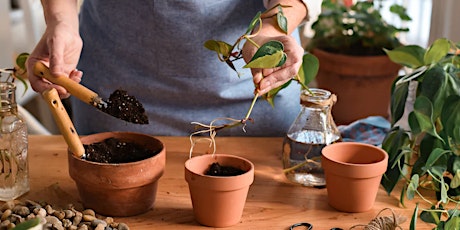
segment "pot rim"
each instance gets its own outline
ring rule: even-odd
[[[382,149],[373,145],[364,143],[356,142],[339,142],[327,146],[323,148],[322,153],[323,158],[322,163],[326,174],[329,173],[340,175],[353,177],[368,178],[381,175],[386,171],[388,163],[388,154]],[[337,148],[348,148],[351,146],[358,146],[361,150],[353,152],[356,153],[360,153],[369,151],[373,151],[377,156],[373,157],[370,163],[351,163],[345,162],[338,160],[333,156],[336,154],[340,154],[347,149],[337,150]]]
[[[161,153],[167,151],[162,141],[154,136],[142,133],[137,132],[123,131],[112,131],[108,132],[103,132],[86,135],[80,137],[82,144],[89,144],[89,142],[85,142],[84,140],[90,137],[96,136],[102,136],[98,141],[102,141],[108,138],[113,137],[117,137],[128,134],[130,136],[140,136],[152,139],[156,144],[160,146],[160,147],[155,154],[145,159],[131,162],[119,163],[108,163],[96,162],[83,159],[76,156],[68,149],[68,155],[74,159],[78,161],[93,165],[104,166],[121,166],[137,164],[141,163],[145,161],[160,157]]]

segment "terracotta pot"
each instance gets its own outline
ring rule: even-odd
[[[328,197],[328,201],[331,206],[340,211],[347,212],[365,212],[372,208],[375,201],[383,173],[386,171],[388,162],[388,154],[382,149],[372,145],[355,142],[339,142],[327,146],[322,149],[322,164],[325,174]]]
[[[103,215],[112,216],[131,216],[143,213],[151,209],[155,203],[158,179],[163,175],[165,164],[165,147],[161,141],[151,136],[138,133],[122,132],[106,132],[81,137],[82,144],[90,144],[99,142],[112,137],[126,141],[130,141],[147,147],[159,153],[144,160],[128,163],[113,164],[93,162],[81,159],[75,156],[69,151],[68,159],[69,167],[69,174],[76,184],[79,192],[80,198],[85,208],[90,208]]]
[[[185,178],[188,183],[190,192],[195,219],[202,225],[214,227],[227,227],[237,224],[241,218],[245,204],[249,188],[254,179],[254,165],[246,159],[237,156],[221,154],[208,154],[194,157],[186,161],[185,166]],[[231,166],[239,168],[247,172],[237,176],[210,176],[204,175],[213,162],[217,162],[221,165],[226,166]]]
[[[386,55],[376,56],[350,56],[331,53],[316,49],[311,52],[319,59],[320,66],[316,79],[318,88],[326,89],[337,95],[337,101],[332,110],[332,114],[337,125],[345,125],[359,119],[365,118],[369,116],[382,116],[388,119],[390,114],[389,109],[391,94],[391,87],[394,80],[398,75],[401,66],[392,62]]]

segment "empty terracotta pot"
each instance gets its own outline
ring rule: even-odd
[[[154,151],[154,155],[146,159],[128,163],[122,163],[114,164],[93,162],[81,159],[75,156],[69,151],[68,159],[69,167],[69,174],[76,184],[78,189],[80,198],[85,208],[90,208],[100,214],[110,216],[131,216],[141,214],[153,208],[156,196],[158,180],[163,174],[165,165],[165,147],[161,141],[151,136],[139,133],[121,132],[106,132],[81,137],[82,144],[91,144],[99,142],[111,137],[126,141],[133,142],[146,147]]]
[[[386,171],[388,162],[388,154],[382,149],[372,145],[355,142],[339,142],[327,146],[322,149],[322,164],[325,174],[328,197],[328,201],[331,206],[340,211],[347,212],[364,212],[372,209],[377,195],[383,173]]]
[[[237,224],[241,218],[245,204],[249,188],[254,179],[254,165],[248,160],[237,156],[221,154],[208,154],[194,157],[186,161],[185,166],[185,178],[188,183],[190,192],[195,219],[202,225],[214,227],[227,227]],[[233,166],[247,172],[237,176],[207,176],[205,174],[209,167],[213,162],[217,162],[223,166]]]

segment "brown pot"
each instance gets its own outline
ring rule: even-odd
[[[108,138],[112,137],[126,141],[131,141],[147,147],[159,153],[144,160],[128,163],[113,164],[92,162],[78,158],[69,152],[68,158],[69,168],[69,174],[76,184],[79,192],[80,198],[85,208],[90,208],[100,214],[110,216],[131,216],[141,214],[151,209],[155,203],[158,179],[163,175],[165,164],[165,158],[166,152],[163,143],[159,140],[151,136],[139,133],[121,132],[106,132],[81,137],[82,144],[90,144],[100,142]]]
[[[388,162],[388,154],[382,149],[372,145],[355,142],[339,142],[327,146],[322,149],[322,164],[325,174],[328,197],[328,201],[331,206],[340,211],[347,212],[364,212],[369,210],[373,207],[380,184],[383,173],[386,171]]]
[[[376,56],[352,56],[330,53],[315,48],[312,52],[319,60],[320,66],[316,79],[318,88],[326,89],[337,95],[337,102],[333,107],[332,112],[335,122],[339,125],[345,125],[359,119],[365,118],[369,116],[382,116],[389,119],[389,109],[392,83],[397,76],[401,66],[392,62],[386,55]]]
[[[249,188],[254,179],[254,165],[246,159],[237,156],[221,154],[208,154],[194,157],[186,161],[185,166],[185,178],[188,183],[190,192],[195,219],[202,225],[214,227],[227,227],[237,224],[241,218]],[[204,175],[213,162],[218,162],[220,165],[237,167],[247,172],[237,176],[210,176]]]

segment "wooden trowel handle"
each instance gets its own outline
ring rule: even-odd
[[[94,92],[80,84],[72,80],[66,76],[53,76],[50,71],[48,67],[41,62],[36,62],[34,69],[34,74],[38,76],[42,77],[55,84],[59,85],[63,87],[71,94],[82,101],[91,105],[96,106],[97,99],[99,99],[98,94]]]
[[[76,156],[80,158],[85,154],[85,150],[76,130],[66,110],[61,101],[56,89],[52,88],[52,89],[46,91],[42,93],[42,94],[48,105],[51,111],[59,129],[65,140],[71,152]]]

